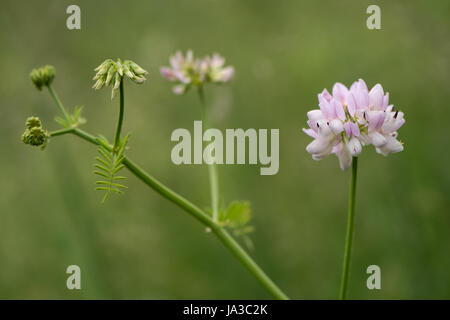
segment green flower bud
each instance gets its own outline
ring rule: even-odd
[[[132,61],[130,61],[130,66],[134,73],[139,76],[143,76],[147,74],[148,74],[148,72]]]
[[[31,129],[37,127],[42,127],[42,124],[39,118],[37,117],[29,117],[26,121],[26,127],[27,129]]]
[[[28,144],[34,146],[42,146],[46,145],[47,142],[49,137],[49,133],[45,130],[40,127],[35,127],[30,129],[26,129],[22,137],[22,141],[26,144]]]
[[[130,78],[131,79],[135,77],[136,76],[132,73],[128,64],[124,63],[123,66],[124,74],[125,72],[126,76]]]
[[[96,81],[93,87],[96,91],[97,90],[101,89],[104,85],[113,87],[112,88],[111,100],[114,97],[119,87],[122,80],[126,77],[130,79],[134,82],[140,84],[146,80],[145,75],[149,73],[131,60],[126,60],[122,62],[119,58],[116,62],[111,59],[107,59],[99,66],[94,70],[97,72],[93,79]]]
[[[52,83],[55,76],[55,69],[53,66],[47,65],[45,66],[37,69],[33,69],[31,73],[30,72],[30,77],[32,81],[37,88],[38,90],[42,90],[43,85],[44,86],[48,86]]]
[[[47,130],[42,129],[42,124],[39,118],[35,117],[29,117],[26,122],[26,129],[22,137],[22,141],[27,144],[34,146],[41,146],[43,149],[47,145],[49,137],[50,136]]]
[[[107,76],[105,82],[108,87],[111,83],[111,79],[112,80],[114,76],[115,78],[116,71],[115,66],[111,65],[113,66],[110,66],[109,71],[108,69]]]

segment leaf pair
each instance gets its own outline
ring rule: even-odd
[[[127,179],[123,176],[119,176],[118,173],[124,168],[123,161],[124,157],[123,155],[129,136],[128,134],[121,142],[116,150],[113,150],[105,137],[102,136],[96,139],[99,143],[98,151],[99,155],[96,157],[97,163],[93,166],[97,169],[93,172],[103,179],[95,182],[97,185],[96,190],[100,190],[106,192],[102,201],[103,204],[111,192],[122,194],[122,190],[127,188],[125,185],[118,183],[122,180]]]
[[[82,106],[76,106],[74,110],[73,114],[68,114],[69,119],[67,119],[60,117],[59,116],[55,117],[55,121],[59,123],[61,125],[66,128],[73,128],[77,127],[82,124],[86,123],[86,121],[81,115],[83,108]]]

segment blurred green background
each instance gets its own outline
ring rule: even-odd
[[[94,191],[96,178],[92,173],[96,149],[75,136],[54,137],[44,152],[20,143],[26,117],[38,115],[50,131],[59,128],[53,119],[58,112],[48,92],[37,92],[28,77],[31,68],[52,63],[58,72],[53,86],[68,109],[84,104],[85,130],[113,138],[119,99],[110,100],[110,90],[92,91],[93,69],[106,58],[131,58],[151,73],[144,86],[126,84],[125,131],[132,131],[129,156],[163,182],[202,207],[208,207],[209,193],[207,170],[204,166],[177,166],[171,163],[171,132],[178,127],[192,129],[193,121],[200,118],[200,107],[194,91],[182,97],[171,94],[171,84],[160,77],[159,69],[177,49],[191,49],[200,56],[219,51],[237,71],[231,85],[206,88],[206,101],[212,109],[212,124],[218,128],[280,128],[280,172],[274,176],[259,176],[259,166],[231,165],[218,167],[222,201],[250,200],[253,208],[255,232],[251,236],[256,247],[250,254],[290,297],[300,299],[335,299],[339,291],[347,214],[347,194],[350,172],[341,172],[335,155],[316,163],[304,149],[311,139],[300,131],[305,125],[307,111],[317,107],[317,93],[339,81],[349,85],[361,76],[371,87],[379,81],[390,94],[391,102],[404,112],[407,122],[399,132],[405,151],[385,158],[369,147],[360,155],[354,252],[348,297],[363,299],[411,299],[450,298],[449,141],[450,1],[440,1],[218,1],[45,1],[33,2],[2,0],[0,15],[0,102],[0,173],[0,299],[50,299],[93,298],[164,299],[260,299],[271,298],[213,235],[204,232],[204,228],[179,208],[164,199],[127,172],[129,190],[122,196],[114,195],[102,206],[102,194]],[[369,291],[366,287],[366,267],[374,263],[382,267],[382,291]],[[66,6],[76,3],[81,7],[82,30],[72,32],[66,28]],[[74,263],[82,269],[82,291],[67,290],[65,268]],[[373,31],[366,29],[366,9],[371,3],[381,6],[381,30]]]

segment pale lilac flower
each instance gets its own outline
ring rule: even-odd
[[[397,131],[405,122],[403,112],[395,111],[393,105],[388,105],[389,99],[389,93],[385,94],[381,85],[377,84],[369,91],[365,82],[360,79],[349,88],[340,83],[336,83],[333,87],[331,95],[325,88],[318,96],[319,108],[307,113],[309,128],[302,130],[314,139],[305,149],[312,154],[313,160],[320,160],[332,153],[337,155],[342,170],[346,170],[351,166],[352,158],[359,155],[363,146],[373,145],[378,153],[385,155],[403,150],[403,144],[397,140]]]
[[[224,83],[230,81],[234,74],[234,69],[232,66],[224,67],[225,59],[215,52],[212,57],[206,57],[203,61],[204,66],[208,80],[212,82],[220,83]]]
[[[162,76],[168,80],[176,83],[172,91],[176,94],[182,94],[187,91],[190,86],[202,82],[205,77],[205,72],[202,72],[200,67],[201,61],[198,59],[194,60],[193,53],[190,49],[184,57],[181,51],[176,52],[176,54],[170,57],[170,67],[161,67],[160,70]]]
[[[192,86],[200,87],[209,82],[214,83],[224,83],[230,81],[234,74],[234,67],[224,67],[225,59],[216,53],[211,57],[207,56],[202,59],[194,58],[193,53],[190,49],[184,57],[180,50],[174,55],[170,57],[170,67],[164,66],[160,68],[161,75],[168,80],[176,84],[173,88],[173,92],[176,94],[183,94]]]

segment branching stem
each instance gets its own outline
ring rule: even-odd
[[[219,239],[256,279],[275,299],[284,300],[289,299],[283,292],[242,248],[235,239],[209,215],[197,206],[192,203],[166,186],[146,172],[125,155],[123,163],[127,169],[143,182],[165,198],[174,203],[206,226],[210,228]],[[78,128],[66,129],[51,132],[49,136],[54,137],[66,134],[71,133],[95,145],[100,145],[96,137]],[[123,97],[123,88],[121,83],[121,97]],[[121,99],[121,108],[123,113],[123,102]],[[118,131],[120,137],[120,128],[116,132]]]

